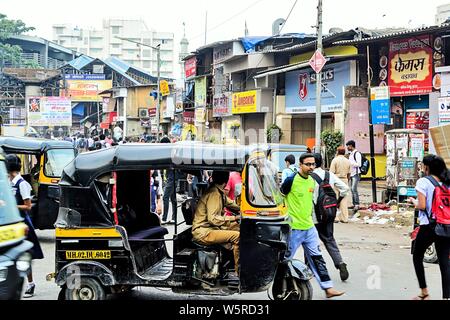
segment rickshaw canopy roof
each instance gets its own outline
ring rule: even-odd
[[[254,149],[243,146],[230,146],[207,144],[125,144],[106,149],[99,150],[80,154],[70,163],[64,169],[61,182],[63,184],[87,186],[96,178],[106,173],[116,171],[162,169],[200,170],[242,171],[249,156]]]
[[[72,143],[68,141],[64,141],[56,140],[35,138],[21,137],[0,137],[0,147],[3,148],[4,152],[8,154],[10,153],[29,154],[39,154],[51,149],[75,149]]]

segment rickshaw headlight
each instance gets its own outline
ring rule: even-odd
[[[26,272],[30,269],[31,265],[31,254],[29,253],[23,253],[18,259],[16,263],[16,267],[18,271],[22,272]]]

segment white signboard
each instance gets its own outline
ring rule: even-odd
[[[440,98],[439,101],[439,124],[445,124],[450,123],[450,97],[445,97],[447,98]]]
[[[27,97],[27,104],[28,126],[72,126],[72,112],[71,101],[69,98],[61,97]]]

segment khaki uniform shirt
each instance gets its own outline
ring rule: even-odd
[[[193,223],[192,233],[195,240],[200,240],[204,238],[213,230],[235,230],[238,225],[234,216],[224,216],[224,209],[225,207],[233,211],[239,211],[240,207],[235,204],[232,200],[225,196],[225,191],[217,186],[213,186],[207,190],[207,191],[201,198],[198,203]]]
[[[351,170],[351,164],[349,160],[342,155],[340,155],[333,159],[333,160],[330,167],[330,172],[334,173],[337,177],[346,181],[348,180],[348,174],[350,174]]]

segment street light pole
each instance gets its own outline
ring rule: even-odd
[[[322,82],[321,73],[317,73],[316,76],[316,139],[316,143],[315,152],[320,154],[321,150],[321,122],[322,118],[321,109],[321,98]],[[323,45],[322,40],[322,0],[318,0],[318,23],[317,30],[318,28],[317,41],[317,49],[321,54]]]
[[[160,124],[160,74],[161,58],[160,56],[161,44],[158,44],[156,47],[129,39],[116,36],[115,38],[125,41],[131,42],[140,45],[151,48],[157,51],[157,106],[156,110],[157,126],[157,139],[159,142]],[[125,121],[126,123],[126,118]]]

